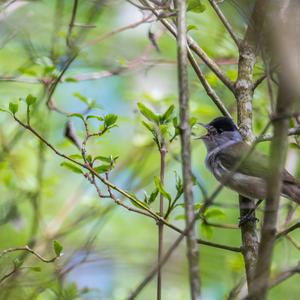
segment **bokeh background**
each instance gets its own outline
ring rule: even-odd
[[[54,91],[53,99],[59,111],[47,108],[47,79],[60,73],[69,57],[71,48],[66,44],[73,5],[71,0],[37,0],[33,1],[1,1],[0,25],[0,107],[6,110],[10,101],[19,103],[18,117],[25,120],[26,112],[25,97],[29,94],[36,96],[37,101],[31,112],[31,125],[58,149],[69,156],[79,151],[65,136],[66,123],[71,119],[65,113],[81,113],[90,107],[89,113],[101,116],[111,113],[118,115],[117,126],[103,137],[95,138],[87,145],[91,155],[118,156],[115,169],[109,175],[110,180],[118,186],[135,194],[141,199],[155,189],[154,176],[159,176],[159,154],[150,134],[142,124],[143,117],[137,109],[137,103],[142,102],[158,113],[164,112],[171,104],[175,104],[175,115],[178,114],[177,89],[176,42],[159,23],[150,18],[142,24],[136,24],[148,15],[125,1],[79,1],[75,26],[72,30],[72,47],[80,50]],[[63,161],[31,134],[23,129],[5,112],[0,113],[0,143],[0,241],[2,249],[30,244],[38,252],[47,258],[53,256],[52,241],[58,239],[63,246],[63,257],[51,264],[46,264],[29,255],[25,255],[22,269],[1,284],[0,298],[13,300],[26,299],[46,300],[59,299],[125,299],[156,263],[157,249],[157,227],[153,220],[126,210],[109,199],[100,199],[92,185],[82,176],[60,166]],[[224,300],[232,288],[244,278],[244,268],[241,254],[199,245],[203,300]],[[202,13],[188,12],[189,33],[222,68],[229,78],[235,81],[237,74],[237,49],[210,7],[203,1],[205,9]],[[240,231],[238,227],[238,196],[225,188],[218,196],[214,204],[215,214],[209,222],[228,225],[228,229],[206,226],[199,221],[196,226],[199,237],[232,246],[241,246]],[[163,269],[163,299],[189,299],[189,289],[185,243],[181,243]],[[192,70],[189,71],[189,81],[192,117],[203,123],[221,115],[205,92]],[[205,149],[200,141],[193,140],[193,172],[209,195],[218,184],[204,165]],[[252,1],[228,1],[220,5],[241,37],[252,8]],[[165,189],[175,195],[175,178],[181,171],[179,142],[177,137],[168,147]],[[280,270],[296,263],[300,254],[288,239],[282,239],[276,243],[273,271]],[[255,92],[254,105],[254,130],[257,135],[267,122],[268,111],[267,88],[263,83]],[[293,277],[270,292],[269,299],[294,300],[299,293],[298,277]],[[200,64],[208,80],[234,116],[236,108],[234,97],[204,65]],[[299,176],[297,141],[291,140],[287,164],[291,172]],[[16,252],[0,257],[1,277],[12,270],[14,259],[21,254]],[[179,205],[168,220],[184,229],[183,208]],[[156,283],[154,279],[143,291],[137,299],[155,299]],[[83,138],[84,130],[80,118],[71,118],[78,137]],[[165,250],[179,234],[165,228]],[[199,205],[204,197],[195,186],[195,200]],[[255,72],[257,78],[264,73],[260,61]],[[282,201],[281,218],[285,217],[287,203]],[[258,145],[262,151],[268,152],[268,143]],[[156,201],[152,206],[154,210],[159,210]],[[92,120],[91,125],[95,129],[98,123]],[[195,135],[199,134],[199,128],[194,128]],[[32,267],[40,267],[37,273]]]

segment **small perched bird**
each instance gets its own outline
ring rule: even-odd
[[[226,186],[244,196],[249,198],[260,199],[265,199],[267,192],[267,180],[269,169],[269,158],[260,152],[255,150],[247,156],[250,150],[251,146],[244,142],[242,137],[237,127],[231,119],[227,117],[219,117],[207,124],[199,123],[207,129],[207,134],[200,137],[204,142],[207,149],[206,164],[208,168],[213,174],[217,180]],[[300,182],[295,179],[288,171],[283,170],[282,177],[282,187],[281,192],[282,196],[291,199],[300,205]]]

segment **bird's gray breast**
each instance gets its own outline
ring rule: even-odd
[[[264,179],[257,177],[251,176],[238,172],[233,172],[225,167],[222,162],[218,155],[220,153],[221,149],[218,151],[212,152],[207,155],[206,160],[206,165],[216,178],[219,182],[237,192],[242,195],[246,197],[252,198],[261,199],[265,198],[266,194],[266,183]]]

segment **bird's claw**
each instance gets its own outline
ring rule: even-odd
[[[250,213],[249,213],[245,215],[244,216],[239,218],[239,227],[240,227],[246,223],[249,222],[257,222],[260,220],[254,216],[253,217],[253,212],[252,212]]]

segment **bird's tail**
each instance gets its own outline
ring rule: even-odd
[[[289,198],[295,202],[300,205],[300,183],[296,182],[290,182],[288,183],[284,182],[283,184],[282,191],[282,195],[288,198]]]

